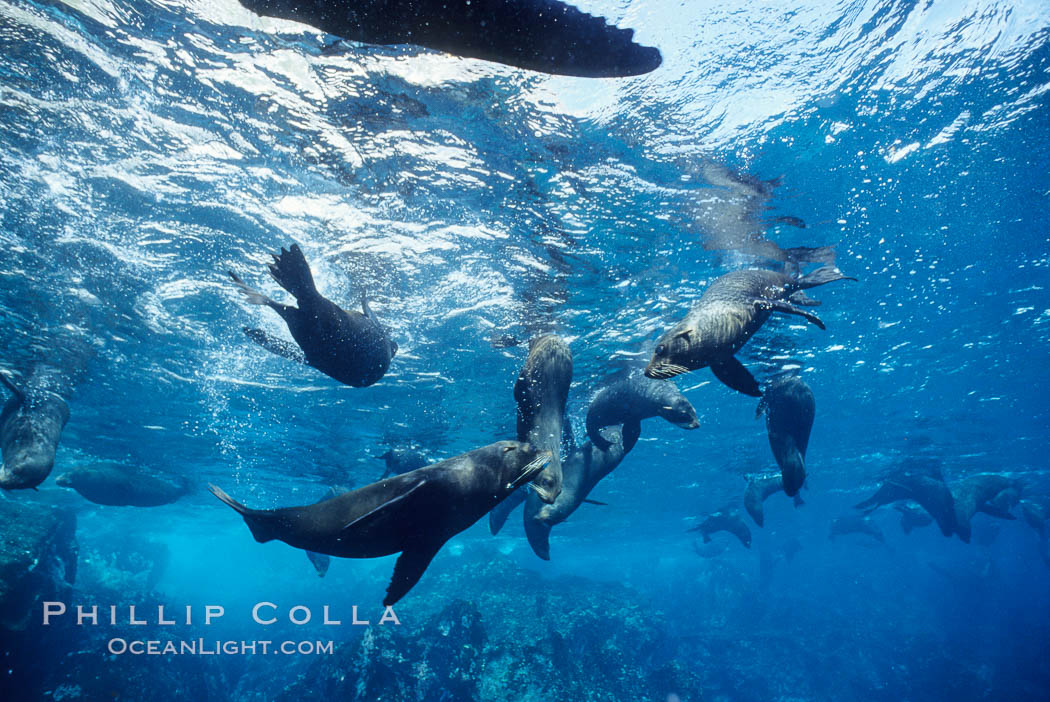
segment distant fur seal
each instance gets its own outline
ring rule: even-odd
[[[926,526],[933,523],[933,518],[920,507],[913,503],[909,502],[898,502],[893,506],[901,515],[900,525],[904,533],[908,534],[914,529]]]
[[[734,356],[774,312],[798,315],[824,330],[825,326],[819,318],[799,306],[814,306],[820,303],[801,294],[804,290],[839,280],[855,280],[844,275],[833,265],[825,265],[807,275],[799,276],[763,269],[747,269],[730,272],[716,279],[706,290],[684,319],[662,336],[644,373],[651,378],[664,379],[709,366],[720,381],[739,392],[756,397],[762,395],[758,383],[748,370]]]
[[[549,538],[552,527],[567,520],[583,503],[604,504],[587,499],[590,493],[598,483],[612,472],[635,446],[640,435],[640,420],[635,419],[625,424],[622,433],[611,429],[612,440],[606,449],[601,449],[591,442],[586,442],[565,461],[563,468],[563,490],[552,504],[546,505],[537,500],[526,500],[524,525],[527,538],[532,549],[541,559],[550,560]]]
[[[875,539],[881,543],[885,543],[885,538],[881,529],[866,515],[849,514],[837,518],[830,524],[829,539],[833,540],[838,536],[854,533],[865,534]]]
[[[955,483],[952,488],[956,519],[956,532],[962,541],[969,544],[971,536],[971,519],[978,510],[1003,519],[1016,519],[1008,510],[1012,505],[1009,498],[1003,500],[1000,496],[1004,493],[1017,497],[1016,481],[1001,475],[989,474],[980,474],[965,478]]]
[[[0,469],[0,487],[8,490],[34,488],[43,482],[52,470],[61,433],[69,418],[69,410],[65,401],[52,389],[56,383],[53,377],[58,371],[41,365],[31,371],[22,389],[0,372],[0,381],[13,394],[0,411],[0,455],[3,463]]]
[[[711,534],[720,531],[726,531],[736,536],[747,549],[751,547],[752,538],[750,530],[740,515],[734,510],[723,509],[708,516],[698,525],[687,531],[699,531],[705,544],[711,541]]]
[[[426,466],[428,461],[422,453],[409,449],[390,449],[375,458],[384,460],[386,468],[380,479],[393,475],[399,475]]]
[[[607,24],[604,18],[592,16],[557,0],[242,0],[244,6],[262,15],[283,18],[311,25],[324,32],[353,41],[385,45],[412,44],[454,54],[552,74],[588,77],[611,77],[639,75],[654,70],[662,63],[658,49],[638,45],[632,41],[633,30],[616,28]]]
[[[546,334],[530,340],[529,354],[514,386],[514,396],[517,406],[517,439],[551,453],[552,459],[547,467],[532,484],[539,498],[549,504],[556,499],[562,488],[562,462],[561,451],[562,435],[565,422],[565,408],[573,373],[572,354],[567,344],[556,335]]]
[[[214,495],[241,514],[258,543],[277,539],[297,548],[346,558],[370,558],[400,553],[384,602],[385,607],[396,603],[417,583],[432,559],[445,542],[477,521],[501,500],[534,478],[550,459],[550,455],[520,442],[502,441],[402,475],[386,479],[313,505],[269,510],[252,510],[235,501],[219,488],[209,486]]]
[[[777,378],[769,383],[760,401],[757,412],[765,414],[769,442],[776,461],[781,470],[784,491],[790,497],[796,495],[803,485],[806,476],[805,457],[815,413],[815,401],[812,391],[802,379],[795,375],[785,375]]]
[[[1038,496],[1028,496],[1021,500],[1019,503],[1024,521],[1042,537],[1046,538],[1050,535],[1047,528],[1047,523],[1050,518],[1050,496],[1036,495]]]
[[[952,493],[945,482],[938,462],[919,458],[913,458],[905,461],[885,478],[875,494],[854,506],[869,514],[880,506],[906,500],[913,500],[929,513],[936,521],[943,535],[950,537],[956,530],[956,513]]]
[[[772,474],[768,475],[749,476],[744,495],[744,503],[745,509],[759,527],[764,526],[764,511],[763,504],[766,499],[774,493],[783,491],[783,480],[780,474]],[[804,504],[800,496],[796,493],[793,497],[795,506],[798,507]]]
[[[355,387],[366,387],[379,381],[386,372],[398,348],[370,310],[363,295],[361,302],[363,313],[344,310],[320,294],[315,285],[310,268],[299,246],[293,243],[288,250],[282,249],[269,267],[272,276],[282,287],[296,298],[297,307],[281,304],[250,288],[231,270],[229,275],[250,304],[269,306],[283,318],[298,347],[255,328],[245,328],[245,332],[251,340],[277,355],[309,365],[340,382]]]
[[[686,429],[698,428],[699,422],[695,409],[680,391],[672,384],[645,377],[642,373],[637,372],[597,392],[589,407],[586,418],[587,435],[597,448],[604,450],[611,444],[601,434],[601,428],[658,416],[673,424]]]
[[[175,477],[164,477],[152,475],[118,464],[103,464],[76,468],[57,477],[56,484],[62,487],[72,488],[86,499],[99,505],[151,507],[173,503],[190,492],[191,482],[183,476]]]

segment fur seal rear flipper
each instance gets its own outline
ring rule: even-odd
[[[663,60],[658,49],[635,44],[632,30],[609,26],[604,18],[592,16],[558,0],[240,0],[243,5],[258,14],[306,23],[330,34],[349,40],[382,45],[411,44],[454,54],[552,74],[586,77],[619,77],[645,74],[658,67]]]
[[[269,334],[261,329],[248,327],[244,327],[243,331],[248,338],[260,346],[277,355],[296,362],[308,365],[305,356],[300,348],[289,342],[280,339]]]
[[[743,394],[755,397],[761,397],[762,393],[758,382],[742,363],[733,356],[729,356],[710,363],[710,368],[717,379],[727,386]]]

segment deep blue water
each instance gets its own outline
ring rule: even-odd
[[[647,419],[638,448],[591,495],[608,506],[586,505],[554,530],[549,564],[531,554],[517,512],[496,538],[483,521],[451,541],[396,611],[409,633],[393,633],[391,647],[431,635],[423,613],[458,594],[456,580],[496,560],[541,574],[546,587],[585,592],[591,583],[621,582],[629,599],[704,682],[704,699],[1042,699],[1050,685],[1050,555],[1025,521],[976,516],[970,545],[926,527],[905,536],[892,509],[876,511],[886,544],[853,535],[829,541],[829,523],[876,489],[880,474],[914,454],[939,459],[948,482],[987,471],[1019,478],[1027,495],[1049,494],[1050,258],[1050,7],[1037,0],[1006,2],[703,2],[591,0],[577,4],[636,29],[638,41],[660,47],[665,63],[650,75],[614,81],[551,77],[415,49],[338,45],[300,25],[260,20],[234,2],[0,2],[0,366],[16,377],[41,360],[67,368],[74,382],[56,467],[39,491],[3,495],[76,512],[81,561],[73,603],[124,593],[130,601],[225,605],[229,615],[214,633],[259,638],[244,614],[258,601],[361,609],[377,618],[394,559],[339,560],[319,579],[302,554],[281,543],[256,544],[240,519],[203,489],[211,482],[258,508],[313,503],[333,484],[366,485],[383,471],[377,456],[392,445],[414,444],[435,461],[515,435],[513,385],[528,348],[495,348],[491,338],[552,329],[569,343],[575,363],[569,411],[578,435],[590,397],[615,372],[644,365],[658,339],[716,277],[755,259],[703,247],[723,192],[702,176],[711,164],[780,184],[752,222],[783,247],[835,245],[840,270],[858,280],[815,289],[827,330],[775,316],[739,355],[761,380],[797,368],[817,397],[803,508],[773,495],[749,551],[723,532],[697,554],[689,527],[742,495],[744,475],[776,468],[754,403],[700,370],[675,379],[701,417],[695,432]],[[303,247],[322,293],[351,307],[363,292],[401,349],[382,382],[357,390],[267,353],[243,338],[245,324],[288,335],[274,313],[243,304],[225,271],[276,295],[264,273],[269,254],[294,241]],[[191,478],[198,489],[176,504],[147,509],[97,506],[54,484],[54,475],[101,461]],[[226,659],[216,699],[265,699],[308,669],[306,660],[264,668]],[[155,581],[141,583],[141,565],[100,561],[113,550],[164,554]],[[559,627],[557,611],[491,609],[477,602],[490,631],[512,618],[537,618]],[[291,633],[352,646],[361,630],[310,626]],[[31,648],[47,641],[31,630],[14,636]],[[806,229],[773,223],[777,215],[801,218]],[[120,696],[140,700],[129,679]],[[79,667],[62,684],[81,685]]]

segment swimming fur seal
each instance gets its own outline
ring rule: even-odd
[[[561,491],[562,473],[561,443],[565,419],[565,408],[573,372],[572,354],[567,344],[557,335],[547,334],[530,340],[529,354],[514,386],[514,396],[517,406],[517,440],[550,452],[552,456],[550,463],[532,484],[536,494],[543,502],[552,503]]]
[[[922,508],[911,502],[898,502],[893,506],[901,515],[900,525],[905,534],[909,534],[913,529],[926,526],[933,523],[933,518],[926,512]]]
[[[534,553],[544,560],[550,560],[549,538],[552,527],[566,520],[585,502],[603,504],[586,498],[598,483],[615,469],[635,446],[640,435],[640,419],[627,421],[621,433],[612,429],[612,440],[604,450],[589,441],[568,457],[563,466],[563,489],[556,500],[548,505],[535,500],[526,501],[524,523],[527,539]]]
[[[1050,496],[1036,495],[1038,496],[1028,496],[1021,500],[1019,504],[1024,521],[1043,538],[1050,536],[1047,527],[1047,523],[1050,518]]]
[[[347,558],[370,558],[400,553],[384,602],[384,607],[396,603],[417,583],[432,559],[445,542],[477,521],[501,500],[533,479],[550,459],[550,455],[521,442],[501,441],[402,475],[386,479],[313,505],[267,510],[252,510],[235,501],[213,484],[209,489],[221,500],[242,515],[256,540],[261,543],[277,539],[297,548]]]
[[[43,482],[52,470],[61,433],[69,418],[69,410],[65,401],[53,390],[55,369],[39,366],[34,368],[21,388],[0,372],[0,382],[13,394],[0,411],[0,456],[2,460],[0,471],[0,487],[8,490],[34,488]]]
[[[766,499],[774,493],[783,491],[783,477],[778,474],[748,476],[748,482],[743,498],[745,509],[759,527],[764,526],[764,511],[763,504]],[[805,504],[797,493],[793,496],[795,507]]]
[[[586,429],[589,438],[598,449],[605,450],[611,445],[601,434],[602,428],[659,416],[669,422],[685,429],[695,429],[700,425],[695,409],[680,391],[672,384],[645,377],[643,373],[637,372],[597,392],[589,407],[586,418]]]
[[[952,488],[956,519],[956,532],[964,543],[970,543],[971,535],[971,520],[974,514],[979,511],[1004,519],[1016,519],[1009,511],[1012,506],[1009,499],[1000,499],[1002,492],[1017,496],[1016,481],[1001,475],[989,474],[981,474],[968,477],[956,482]]]
[[[330,555],[319,553],[307,550],[305,552],[308,559],[320,578],[324,578],[330,567]],[[332,486],[325,493],[320,502],[336,497],[349,491],[349,489],[340,487]]]
[[[829,539],[833,540],[838,536],[854,533],[869,535],[881,543],[886,543],[882,530],[866,515],[849,514],[839,517],[831,522],[829,534]]]
[[[393,475],[399,475],[422,467],[427,465],[427,459],[422,453],[408,449],[390,449],[375,458],[384,460],[386,468],[380,479]]]
[[[815,413],[815,401],[812,391],[802,379],[795,375],[779,376],[768,384],[759,403],[756,415],[765,413],[769,443],[783,478],[783,489],[788,496],[795,496],[803,485],[806,476],[805,456]]]
[[[723,509],[708,516],[698,525],[688,530],[701,532],[704,543],[711,542],[711,534],[720,531],[726,531],[736,536],[746,548],[750,548],[752,539],[750,530],[738,512],[734,510]]]
[[[349,40],[382,45],[411,44],[454,54],[552,74],[586,77],[611,77],[640,75],[653,70],[661,64],[660,51],[633,43],[633,30],[608,26],[604,18],[592,16],[558,0],[241,0],[243,5],[258,14],[306,23],[327,33]]]
[[[169,478],[151,475],[117,464],[103,464],[76,468],[57,477],[56,484],[62,487],[71,488],[87,500],[101,505],[151,507],[174,503],[190,491],[191,482],[183,476]]]
[[[644,373],[650,378],[665,379],[709,366],[720,381],[734,390],[755,397],[762,396],[758,383],[748,370],[734,356],[774,312],[798,315],[824,330],[825,325],[819,318],[799,306],[815,306],[820,304],[801,293],[805,290],[839,280],[855,280],[844,275],[833,265],[825,265],[806,275],[800,276],[762,269],[744,269],[731,272],[717,278],[706,290],[684,319],[662,336]]]
[[[883,505],[906,500],[911,500],[919,504],[937,523],[943,535],[949,537],[956,531],[956,513],[952,493],[944,480],[939,464],[935,461],[912,458],[905,461],[885,478],[875,494],[854,506],[868,513]]]
[[[320,294],[315,285],[310,268],[299,246],[293,243],[287,251],[283,247],[268,269],[276,282],[295,297],[298,306],[283,305],[250,288],[231,270],[229,275],[250,304],[269,306],[283,318],[299,348],[255,328],[243,329],[250,339],[275,354],[311,366],[342,383],[355,387],[365,387],[373,384],[383,377],[398,348],[370,310],[364,295],[361,300],[363,313],[344,310]]]

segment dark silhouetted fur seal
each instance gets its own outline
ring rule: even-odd
[[[346,558],[370,558],[400,553],[384,602],[385,607],[394,604],[414,586],[444,543],[476,522],[501,500],[534,478],[550,459],[550,455],[520,442],[503,441],[459,455],[453,458],[363,487],[313,505],[269,510],[252,510],[235,501],[217,487],[209,486],[213,494],[242,515],[257,542],[280,540],[296,548]]]
[[[830,524],[829,539],[833,540],[838,536],[854,533],[868,535],[882,543],[886,543],[882,530],[866,515],[849,514],[837,518]]]
[[[939,463],[933,460],[917,458],[909,458],[891,472],[884,480],[875,494],[859,503],[854,507],[869,513],[880,506],[906,500],[911,500],[917,503],[933,517],[944,536],[951,536],[956,530],[956,515],[953,496],[944,480]]]
[[[1008,510],[1016,503],[1017,489],[1015,480],[1004,476],[993,474],[980,474],[968,477],[956,482],[952,487],[956,519],[956,532],[965,543],[969,543],[971,536],[971,519],[978,510],[1003,519],[1016,519]],[[1014,498],[1011,505],[1011,499],[1000,499],[1001,493],[1006,493]]]
[[[681,392],[672,384],[650,379],[638,371],[598,392],[589,406],[586,419],[587,435],[597,448],[604,450],[611,444],[601,435],[601,428],[658,416],[673,424],[686,429],[694,429],[700,425],[694,408]]]
[[[710,366],[717,378],[731,388],[745,394],[757,397],[761,395],[759,385],[751,374],[734,356],[774,312],[799,315],[824,330],[824,324],[819,318],[799,306],[814,306],[820,304],[804,295],[800,291],[838,280],[856,280],[845,276],[833,265],[825,265],[807,275],[800,276],[762,269],[747,269],[734,271],[717,278],[708,288],[682,321],[662,336],[644,373],[651,378],[665,379],[690,371]]]
[[[363,313],[344,310],[320,294],[315,286],[310,268],[298,245],[292,244],[289,250],[282,249],[269,269],[275,280],[296,298],[298,307],[283,305],[250,288],[233,271],[228,273],[249,303],[268,306],[281,315],[298,347],[274,337],[259,329],[245,328],[245,333],[254,341],[277,355],[309,365],[342,383],[355,387],[365,387],[373,384],[383,377],[397,351],[397,344],[393,342],[370,310],[364,296],[361,301]]]
[[[775,459],[781,470],[784,491],[789,496],[795,496],[803,485],[806,476],[805,456],[815,413],[815,400],[809,386],[796,375],[784,375],[771,381],[764,392],[758,408],[758,413],[765,412],[768,438]]]
[[[420,452],[408,449],[390,449],[383,454],[375,457],[385,461],[386,468],[380,478],[385,478],[391,475],[399,475],[422,467],[427,464],[427,458]]]
[[[720,531],[725,531],[735,535],[746,548],[750,548],[752,539],[750,530],[738,512],[734,510],[723,509],[708,516],[698,525],[687,531],[699,531],[705,543],[711,542],[711,534]]]
[[[183,476],[174,477],[156,476],[120,464],[102,464],[84,467],[79,467],[56,478],[56,485],[73,489],[86,499],[99,505],[151,507],[174,503],[190,491],[191,482]]]
[[[0,487],[8,490],[34,488],[43,482],[52,470],[61,433],[69,418],[68,404],[53,390],[58,385],[54,378],[57,370],[44,366],[37,366],[30,373],[23,387],[19,387],[0,372],[0,381],[13,394],[0,411],[0,454],[2,461],[0,472]]]
[[[923,527],[933,523],[933,518],[919,506],[910,502],[898,502],[893,506],[901,515],[900,524],[902,529],[905,534],[909,534],[913,529]]]
[[[748,476],[748,482],[744,495],[744,503],[745,509],[759,527],[764,526],[764,511],[763,504],[766,499],[774,493],[783,491],[783,480],[780,474]],[[800,496],[796,493],[793,497],[795,506],[798,507],[804,504]]]
[[[244,6],[261,15],[293,20],[313,26],[327,33],[349,40],[382,45],[411,44],[454,54],[552,74],[588,77],[610,77],[640,75],[653,70],[661,64],[660,51],[633,43],[633,30],[609,26],[603,18],[592,16],[558,0],[240,0]]]

